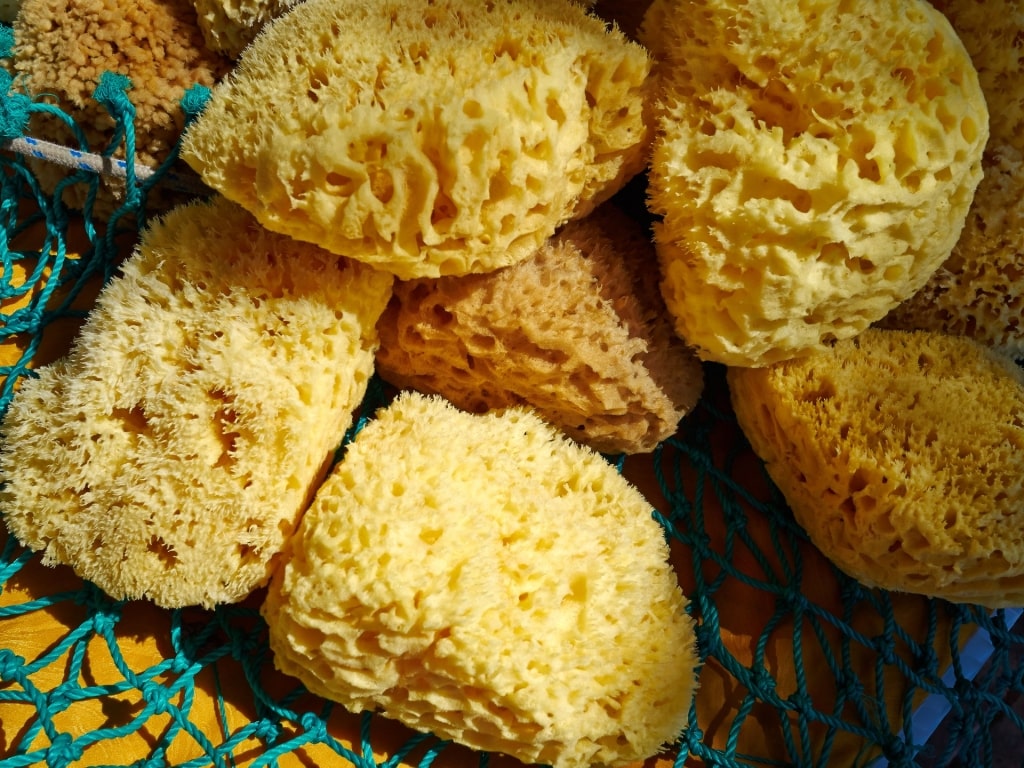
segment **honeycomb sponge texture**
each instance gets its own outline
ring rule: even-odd
[[[979,186],[960,237],[950,256],[918,292],[897,307],[879,323],[881,327],[931,330],[967,336],[1013,357],[1024,359],[1024,157],[1011,145],[1003,145],[986,151],[985,175]]]
[[[405,392],[360,432],[314,500],[272,580],[263,608],[277,665],[316,692],[354,711],[377,710],[410,726],[481,749],[562,768],[625,764],[656,752],[683,729],[695,687],[696,646],[683,595],[668,564],[665,538],[643,497],[597,454],[569,440],[524,408],[475,416],[459,410],[437,397]]]
[[[569,217],[583,216],[645,166],[649,134],[644,118],[650,63],[645,50],[567,0],[477,2],[473,0],[307,0],[266,28],[239,59],[237,70],[215,91],[206,110],[186,134],[183,156],[208,184],[253,212],[266,227],[385,268],[403,278],[486,271],[527,257]]]
[[[302,0],[193,0],[198,19],[198,24],[208,48],[235,60],[248,44],[253,40],[266,24]]]
[[[741,426],[813,542],[844,571],[868,585],[996,607],[1024,604],[1024,536],[1020,518],[1024,510],[1024,374],[1013,363],[970,339],[922,331],[908,332],[871,329],[820,354],[759,369],[731,369],[728,375],[732,399]]]
[[[146,233],[138,250],[102,292],[69,356],[24,381],[2,422],[1,499],[8,528],[27,547],[44,551],[45,563],[64,563],[117,598],[148,598],[165,607],[236,602],[267,581],[273,559],[294,530],[372,376],[376,337],[374,326],[389,297],[391,277],[317,248],[265,232],[241,209],[219,200],[176,209]]]
[[[608,203],[588,218],[568,224],[533,256],[517,264],[485,274],[400,282],[378,328],[382,340],[376,364],[383,377],[398,385],[441,395],[463,409],[477,412],[519,404],[530,404],[547,420],[581,442],[603,452],[645,453],[674,433],[679,421],[697,402],[703,383],[701,364],[691,350],[674,334],[659,293],[656,257],[644,228]]]
[[[132,84],[129,97],[135,108],[136,160],[152,166],[163,161],[177,142],[184,127],[184,115],[178,103],[187,88],[195,84],[211,87],[228,71],[231,62],[208,49],[198,27],[195,11],[189,0],[25,0],[13,23],[14,41],[12,68],[22,86],[33,95],[48,95],[74,117],[93,151],[102,151],[114,137],[114,119],[91,97],[104,71],[129,76]],[[32,136],[78,147],[78,142],[65,122],[45,114],[34,114],[27,130]],[[46,162],[32,166],[44,188],[52,192],[67,175],[67,169]],[[101,191],[99,212],[110,211],[124,196],[124,182],[108,178]],[[67,203],[82,208],[86,193],[82,184],[69,188]],[[123,157],[124,149],[119,146],[114,156]],[[157,193],[148,202],[160,203]]]
[[[832,340],[855,335],[918,290],[953,249],[981,175],[981,158],[988,134],[987,108],[973,63],[946,19],[923,0],[875,0],[857,5],[810,0],[784,6],[776,0],[696,0],[681,2],[656,1],[649,8],[640,34],[658,58],[657,136],[651,160],[650,208],[663,219],[654,230],[664,275],[663,290],[678,331],[708,359],[739,366],[762,365],[817,350]]]

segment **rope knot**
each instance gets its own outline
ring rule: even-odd
[[[77,744],[68,733],[59,733],[46,751],[46,764],[52,768],[65,768],[80,759],[83,751],[82,747]]]
[[[300,722],[303,728],[314,742],[322,742],[326,740],[328,735],[326,727],[322,719],[314,713],[308,712],[301,715]]]
[[[24,668],[25,659],[6,648],[0,651],[0,680],[14,680]]]
[[[155,714],[161,715],[169,712],[172,707],[167,689],[160,685],[153,683],[147,683],[143,688],[143,695]]]

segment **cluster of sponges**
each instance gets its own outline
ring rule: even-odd
[[[762,365],[824,348],[833,340],[856,335],[917,291],[949,254],[958,237],[981,174],[981,158],[988,134],[987,108],[973,63],[948,21],[923,0],[879,0],[857,5],[807,0],[789,6],[774,0],[693,0],[686,2],[655,1],[646,14],[640,35],[658,60],[657,134],[650,167],[650,206],[662,219],[654,230],[663,272],[663,290],[678,331],[705,357],[732,365]]]
[[[0,427],[0,500],[6,525],[24,545],[43,552],[46,563],[64,563],[117,598],[148,598],[165,607],[236,602],[267,581],[275,559],[323,477],[371,377],[377,336],[374,327],[390,296],[392,277],[328,252],[263,230],[246,212],[220,199],[174,210],[150,229],[120,275],[106,286],[69,356],[24,380]]]
[[[382,376],[396,385],[439,394],[465,410],[476,412],[529,403],[542,417],[578,441],[608,453],[643,453],[675,433],[679,422],[697,402],[703,383],[701,364],[687,345],[674,334],[659,292],[655,255],[645,228],[609,203],[589,217],[566,225],[534,255],[514,265],[490,273],[396,282],[393,299],[378,326],[381,343],[376,362]]]
[[[99,153],[115,138],[115,119],[92,97],[105,71],[126,76],[131,80],[130,98],[135,109],[134,120],[136,161],[155,166],[164,161],[180,137],[186,119],[179,101],[187,89],[197,84],[210,87],[229,70],[230,61],[209,49],[200,33],[194,8],[189,0],[24,0],[12,24],[14,43],[10,65],[18,87],[39,98],[56,99],[55,104],[71,114],[79,126],[88,148]],[[39,112],[32,117],[27,131],[33,136],[80,149],[79,139],[64,120]],[[108,211],[124,197],[124,182],[114,177],[105,177],[97,211]],[[45,189],[52,191],[67,174],[66,169],[48,162],[35,163],[32,168]],[[65,191],[67,204],[82,208],[87,194],[82,184]],[[113,156],[124,157],[123,145]]]
[[[487,271],[519,261],[537,250],[566,220],[586,214],[645,166],[649,134],[644,116],[650,64],[646,51],[572,1],[542,0],[477,3],[466,0],[307,0],[270,24],[243,53],[236,68],[215,90],[205,111],[186,133],[182,156],[210,186],[252,212],[265,227],[386,269],[403,278]]]
[[[1018,42],[1024,33],[1024,9],[1018,3],[1005,0],[980,4],[966,0],[943,0],[934,4],[947,16],[973,59],[990,110],[990,137],[983,160],[984,177],[977,190],[963,232],[952,253],[921,290],[890,313],[883,322],[887,327],[929,329],[965,335],[1010,354],[1024,359],[1024,159],[1024,54]]]
[[[525,409],[473,416],[437,398],[406,392],[362,429],[317,495],[272,580],[263,609],[277,666],[302,680],[309,689],[356,711],[379,711],[406,724],[482,750],[505,752],[523,761],[564,768],[625,765],[656,753],[684,728],[695,686],[696,648],[692,621],[670,565],[663,531],[642,496],[599,455],[569,440]]]
[[[733,404],[741,425],[809,537],[838,566],[864,584],[996,607],[1024,604],[1024,372],[1011,361],[970,339],[932,332],[871,329],[824,352],[762,368],[734,368],[728,373]]]

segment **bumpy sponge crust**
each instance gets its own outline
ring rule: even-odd
[[[376,340],[374,326],[389,297],[392,278],[314,247],[263,231],[244,210],[220,201],[176,209],[146,233],[138,251],[102,293],[69,357],[24,380],[3,421],[0,501],[9,530],[28,547],[43,551],[46,563],[64,563],[117,598],[147,597],[168,607],[237,601],[268,580],[272,560],[292,533],[362,397],[372,371]]]
[[[232,59],[236,59],[244,48],[252,41],[265,25],[302,0],[192,0],[198,17],[198,23],[207,45],[211,50],[222,53]]]
[[[404,278],[487,271],[526,258],[569,217],[584,215],[645,165],[648,133],[643,117],[650,62],[645,51],[573,3],[562,0],[505,0],[483,3],[472,0],[307,0],[266,28],[241,57],[236,71],[216,90],[206,111],[187,133],[183,155],[209,185],[251,210],[266,227],[381,266]]]
[[[695,686],[696,647],[683,596],[667,561],[668,547],[645,499],[597,454],[567,439],[524,409],[472,416],[437,398],[406,392],[361,431],[317,495],[272,580],[263,609],[277,666],[317,693],[356,711],[378,709],[410,726],[484,750],[505,752],[527,763],[548,763],[558,768],[624,764],[652,754],[683,729]]]
[[[991,143],[984,162],[985,175],[977,191],[961,236],[950,256],[917,293],[897,307],[879,323],[882,327],[931,330],[967,336],[1016,358],[1024,358],[1024,158],[1018,150],[1008,144],[992,148]]]
[[[646,233],[636,222],[608,204],[586,219],[568,224],[530,259],[487,274],[400,282],[378,328],[382,340],[377,360],[382,376],[400,386],[440,394],[465,410],[479,411],[527,403],[570,436],[600,451],[636,453],[649,451],[675,431],[679,421],[696,403],[702,388],[702,369],[694,353],[674,334],[658,290],[656,257]]]
[[[642,35],[660,59],[659,132],[652,156],[650,207],[664,218],[655,232],[664,274],[664,292],[679,332],[707,358],[733,365],[761,365],[820,349],[831,340],[856,335],[918,289],[952,251],[981,175],[981,157],[988,133],[987,108],[972,61],[945,18],[922,0],[880,0],[852,5],[821,0],[803,0],[796,5],[770,0],[694,0],[687,2],[656,1],[647,12]]]
[[[728,375],[732,398],[740,424],[812,540],[838,566],[864,584],[998,607],[1024,604],[1024,381],[1024,373],[1011,362],[969,339],[933,333],[869,330],[856,338],[837,343],[831,351],[761,369],[732,369]]]
[[[53,96],[60,107],[72,114],[94,151],[102,151],[114,137],[114,120],[92,97],[102,74],[108,71],[129,77],[133,86],[128,95],[136,109],[135,122],[137,160],[150,166],[162,162],[179,138],[185,122],[179,102],[186,89],[195,84],[210,87],[227,72],[231,62],[207,49],[198,27],[195,11],[189,0],[25,0],[14,22],[14,70],[21,84],[30,94]],[[29,126],[30,135],[77,147],[78,142],[65,122],[49,116],[34,115]],[[34,169],[44,187],[52,191],[67,174],[67,169],[41,162]],[[108,179],[101,200],[101,211],[123,197],[123,181]],[[68,190],[68,204],[80,207],[85,201],[84,188],[80,185]],[[123,157],[123,147],[114,156]]]

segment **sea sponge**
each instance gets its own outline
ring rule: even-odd
[[[393,299],[378,325],[381,343],[376,362],[381,376],[397,385],[440,394],[463,409],[477,412],[526,403],[571,437],[603,452],[645,453],[675,432],[679,421],[695,404],[702,390],[702,367],[693,352],[674,334],[659,293],[656,257],[645,229],[608,202],[588,218],[569,223],[530,258],[487,274],[423,279],[396,283]]]
[[[165,607],[238,601],[267,581],[271,565],[322,478],[372,374],[377,338],[374,327],[390,296],[391,277],[320,249],[262,230],[248,214],[222,199],[175,209],[146,232],[137,251],[102,293],[68,356],[22,381],[0,426],[0,502],[8,528],[26,547],[43,551],[46,563],[65,563],[116,598],[146,597]]]
[[[661,92],[656,105],[658,132],[651,161],[649,207],[663,219],[655,224],[655,237],[664,275],[663,291],[678,330],[705,358],[737,366],[763,365],[825,348],[830,341],[856,335],[919,289],[950,253],[958,237],[981,174],[981,158],[988,134],[988,112],[975,68],[948,21],[923,0],[877,0],[856,4],[809,0],[783,6],[778,0],[656,0],[648,10],[640,35],[656,55]]]
[[[244,48],[252,41],[265,25],[302,0],[192,0],[198,17],[198,23],[207,45],[210,49],[235,60]]]
[[[184,127],[185,117],[179,102],[186,89],[196,84],[210,87],[230,69],[231,61],[208,50],[199,30],[195,12],[189,0],[24,0],[14,23],[13,71],[26,92],[52,101],[75,118],[93,152],[103,151],[114,137],[115,121],[92,96],[104,71],[126,76],[131,80],[130,100],[135,108],[136,161],[153,167],[164,161],[176,143]],[[27,131],[33,136],[80,149],[76,136],[64,121],[47,114],[33,114]],[[124,179],[104,177],[96,213],[107,214],[124,198]],[[50,192],[68,175],[67,168],[37,161],[32,167],[42,186]],[[88,188],[76,184],[65,191],[65,203],[78,208],[84,205]],[[155,190],[150,201],[153,205],[169,205],[182,196]],[[114,153],[114,157],[124,158],[122,145]]]
[[[646,50],[567,0],[504,0],[482,3],[472,0],[306,0],[270,25],[243,53],[234,72],[214,91],[208,107],[186,133],[183,156],[208,184],[248,209],[268,228],[374,264],[404,278],[487,271],[528,257],[568,218],[584,216],[645,166],[650,132],[644,119],[650,63]]]
[[[987,150],[984,164],[984,177],[977,191],[962,233],[950,256],[918,292],[898,306],[877,324],[886,328],[931,330],[967,336],[1009,355],[1024,359],[1024,158],[1015,147],[1006,144]]]
[[[476,748],[558,767],[625,764],[655,753],[684,728],[695,688],[696,646],[684,596],[669,565],[667,543],[643,496],[597,454],[572,442],[527,410],[516,408],[477,416],[460,411],[438,397],[404,392],[359,433],[311,505],[272,579],[263,608],[276,665],[315,692],[354,711],[377,710],[408,725]]]
[[[829,351],[759,369],[733,368],[727,373],[731,396],[740,425],[812,541],[846,573],[868,585],[995,607],[1024,605],[1024,372],[1008,359],[967,338],[922,331],[911,332],[870,329],[853,339],[838,342]]]
[[[946,14],[972,58],[990,110],[990,136],[982,162],[984,177],[976,192],[963,232],[951,255],[920,290],[883,319],[879,325],[891,328],[928,329],[966,335],[1009,354],[1024,358],[1024,169],[1024,55],[1016,41],[1024,37],[1024,10],[1019,3],[1002,0],[981,4],[967,0],[944,0],[934,5]]]

